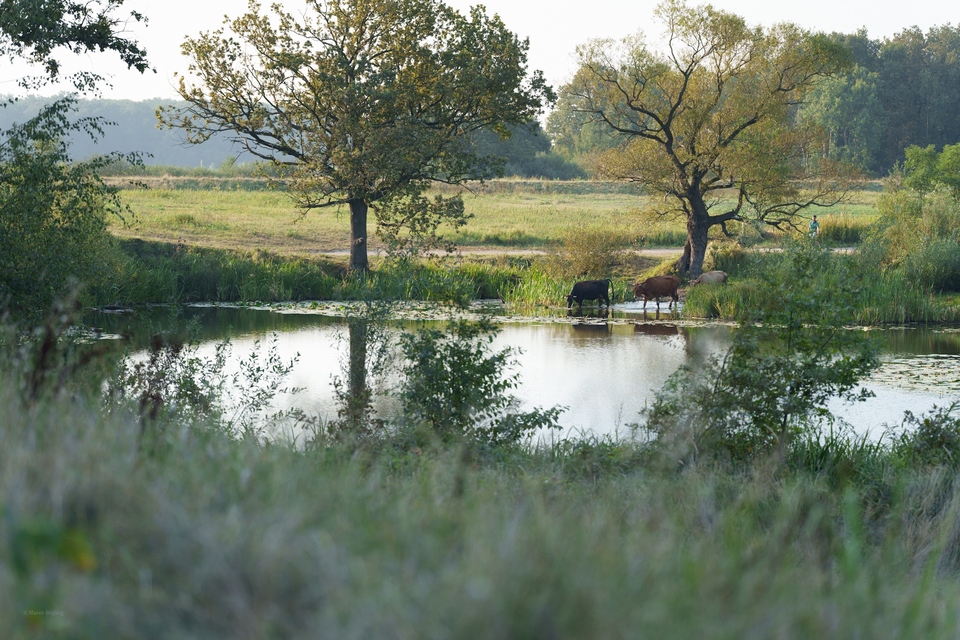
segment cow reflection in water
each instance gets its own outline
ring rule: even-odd
[[[679,326],[665,324],[643,323],[634,323],[634,333],[637,333],[654,336],[673,336],[680,335],[681,332]]]
[[[610,325],[605,322],[599,323],[574,322],[571,325],[575,332],[585,335],[605,335],[611,332]]]

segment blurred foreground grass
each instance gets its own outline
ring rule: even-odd
[[[592,441],[490,450],[463,447],[408,449],[389,441],[365,446],[269,443],[228,434],[218,427],[169,419],[155,425],[149,448],[138,447],[138,419],[120,409],[106,410],[75,397],[46,401],[26,410],[3,377],[0,387],[0,638],[245,638],[306,637],[355,638],[713,638],[782,637],[954,638],[960,619],[960,482],[948,469],[899,469],[874,448],[833,459],[811,452],[811,470],[788,472],[761,464],[737,474],[704,468],[679,472],[656,462],[636,443]]]

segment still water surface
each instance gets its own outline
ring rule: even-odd
[[[494,348],[516,348],[520,386],[514,391],[526,408],[560,405],[568,407],[560,417],[564,435],[626,433],[669,376],[683,364],[697,366],[729,346],[730,326],[679,323],[665,311],[658,317],[651,302],[646,315],[638,303],[617,304],[610,319],[559,315],[536,318],[503,317],[502,331],[494,341]],[[200,306],[175,308],[163,307],[140,310],[133,314],[99,314],[91,320],[109,334],[132,334],[135,341],[174,322],[196,321],[202,354],[211,354],[215,344],[230,335],[235,360],[248,354],[256,342],[277,334],[278,354],[286,360],[300,355],[287,383],[304,391],[278,398],[278,409],[296,405],[310,414],[332,419],[337,414],[332,382],[334,376],[342,376],[347,350],[346,330],[342,313],[329,305],[315,308],[298,305],[266,309]],[[960,332],[955,330],[911,328],[877,331],[885,348],[882,368],[866,384],[877,396],[856,406],[837,402],[829,408],[861,432],[879,436],[887,425],[899,424],[906,409],[917,413],[960,399]],[[396,403],[387,393],[377,400],[377,410],[386,415],[395,410]],[[424,322],[407,320],[394,323],[393,332],[414,330]],[[396,380],[388,376],[383,385],[388,389]]]

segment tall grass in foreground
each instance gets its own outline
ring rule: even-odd
[[[685,637],[954,638],[960,618],[959,484],[953,472],[932,470],[878,476],[882,492],[847,475],[834,485],[813,474],[779,475],[761,464],[743,475],[703,470],[657,472],[628,442],[482,451],[459,447],[404,451],[385,443],[370,448],[268,445],[172,417],[158,429],[152,457],[138,450],[136,416],[75,399],[47,400],[25,411],[4,378],[0,388],[0,613],[0,637],[143,638],[333,637],[338,638],[588,638]]]

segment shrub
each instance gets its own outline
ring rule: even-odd
[[[15,317],[33,323],[66,291],[71,280],[87,282],[99,279],[100,257],[107,244],[106,220],[108,215],[120,213],[122,209],[116,189],[105,185],[97,173],[111,158],[99,158],[86,162],[70,163],[65,138],[70,132],[81,132],[96,137],[102,124],[93,118],[72,122],[68,119],[76,100],[66,97],[48,105],[35,117],[2,133],[4,139],[0,143],[0,306],[9,306]]]
[[[486,318],[476,322],[461,320],[451,322],[448,330],[424,329],[401,337],[401,349],[405,362],[402,368],[403,379],[400,394],[404,416],[409,426],[423,425],[443,441],[448,442],[462,438],[495,445],[517,442],[539,429],[560,428],[555,421],[562,409],[556,407],[546,410],[538,408],[528,412],[518,412],[519,400],[509,392],[519,384],[518,374],[510,375],[507,371],[515,365],[512,348],[491,353],[490,345],[497,332],[496,326]]]
[[[906,411],[901,426],[902,432],[894,437],[893,451],[902,462],[909,466],[945,466],[953,468],[960,467],[960,416],[953,415],[960,403],[955,402],[945,407],[934,407],[931,411],[920,416],[915,416],[911,411]]]
[[[856,279],[825,251],[807,243],[789,247],[763,276],[757,303],[743,310],[731,348],[699,371],[685,366],[673,375],[648,410],[646,427],[656,440],[674,449],[673,454],[693,458],[704,455],[742,462],[777,450],[782,460],[793,438],[810,425],[830,417],[826,402],[837,396],[851,401],[869,398],[867,390],[854,391],[860,379],[878,365],[874,344],[861,333],[847,330],[843,325],[852,318]]]
[[[556,254],[546,261],[547,271],[553,275],[574,278],[594,278],[599,279],[609,277],[615,264],[620,260],[622,251],[633,241],[626,233],[617,233],[583,227],[577,227],[566,232]]]

